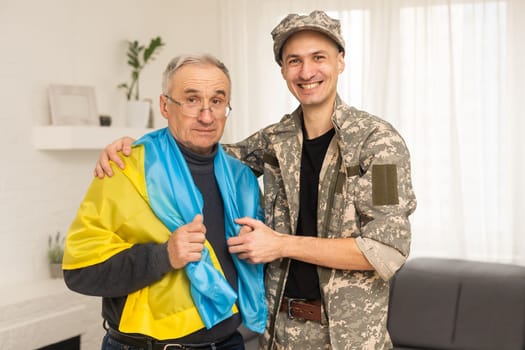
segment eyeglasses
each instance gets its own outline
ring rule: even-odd
[[[219,98],[212,99],[210,107],[204,108],[204,104],[202,100],[198,98],[194,97],[190,97],[183,103],[177,101],[168,95],[164,94],[163,96],[171,102],[181,107],[182,113],[188,117],[197,118],[206,110],[209,110],[212,115],[216,118],[224,118],[228,117],[232,109],[232,107],[225,101]]]

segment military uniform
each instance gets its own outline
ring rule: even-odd
[[[325,238],[353,237],[361,250],[376,271],[354,271],[317,267],[322,298],[322,308],[327,324],[319,325],[327,328],[329,340],[328,349],[388,349],[392,347],[386,326],[387,320],[389,285],[388,280],[402,265],[408,256],[411,236],[408,216],[414,211],[416,204],[411,181],[409,153],[403,139],[390,124],[376,117],[346,105],[337,95],[332,121],[335,130],[335,134],[328,148],[319,177],[318,217],[317,222],[318,236]],[[303,138],[300,107],[290,115],[285,115],[280,122],[266,127],[239,143],[225,146],[226,150],[238,158],[264,177],[265,223],[279,233],[296,234],[299,206],[300,163]],[[276,342],[276,319],[287,315],[279,311],[291,259],[281,259],[267,264],[265,279],[269,316],[262,346],[268,349],[280,348]],[[311,333],[297,336],[297,341],[304,341],[305,347],[296,344],[296,349],[306,349]]]

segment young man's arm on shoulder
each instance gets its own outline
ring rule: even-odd
[[[222,145],[225,151],[232,156],[240,160],[252,169],[258,177],[264,172],[264,155],[267,145],[264,140],[261,130],[241,141],[236,143]],[[100,153],[99,158],[95,166],[94,172],[94,176],[101,179],[106,176],[113,177],[113,171],[109,162],[112,161],[123,170],[125,166],[119,152],[128,157],[131,153],[131,148],[135,139],[125,136],[114,141],[106,146]]]

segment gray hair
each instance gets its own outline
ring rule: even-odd
[[[167,66],[163,74],[162,85],[162,90],[163,94],[169,94],[171,89],[172,78],[175,72],[180,68],[185,65],[190,64],[208,64],[213,65],[220,69],[227,77],[231,86],[231,80],[229,72],[226,66],[217,58],[210,54],[188,54],[178,56],[172,59]]]

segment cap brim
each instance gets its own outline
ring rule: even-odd
[[[275,53],[275,59],[279,65],[281,61],[282,51],[287,40],[293,35],[299,32],[304,31],[314,31],[323,34],[332,40],[336,44],[339,49],[344,51],[344,47],[339,42],[338,38],[329,31],[322,27],[307,25],[305,25],[300,27],[292,28],[285,33],[281,34],[278,39],[278,49]]]

